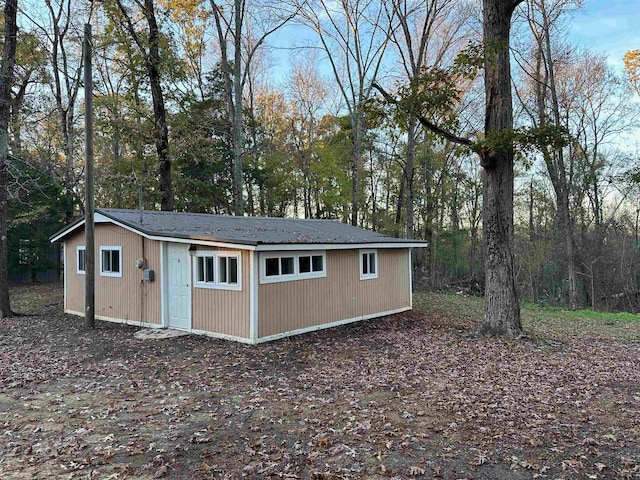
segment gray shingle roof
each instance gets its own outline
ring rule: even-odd
[[[109,218],[148,235],[199,240],[220,241],[247,245],[274,244],[346,244],[397,243],[399,246],[404,243],[423,243],[410,240],[395,238],[355,227],[332,220],[300,219],[265,217],[249,217],[158,211],[144,211],[142,224],[139,210],[113,209],[96,209],[96,213],[100,213]]]

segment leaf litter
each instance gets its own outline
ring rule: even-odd
[[[312,479],[439,478],[507,479],[512,478],[640,478],[640,325],[626,326],[625,338],[591,335],[588,328],[567,330],[549,323],[529,341],[516,342],[471,336],[472,320],[444,312],[412,312],[254,346],[195,336],[152,341],[135,339],[136,327],[100,322],[94,331],[83,330],[80,319],[62,314],[60,287],[21,287],[12,293],[27,315],[0,320],[0,478],[196,478],[308,478]]]

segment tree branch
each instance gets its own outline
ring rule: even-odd
[[[458,136],[434,124],[421,115],[416,113],[415,116],[419,121],[423,127],[437,134],[454,143],[471,147],[475,145],[473,141],[467,138]],[[394,98],[376,82],[372,82],[372,87],[379,91],[387,102],[394,105],[398,105],[398,101]]]

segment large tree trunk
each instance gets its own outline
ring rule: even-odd
[[[8,282],[7,254],[8,190],[9,173],[8,168],[8,128],[11,110],[11,89],[14,79],[14,72],[17,38],[17,12],[18,4],[17,0],[6,0],[4,10],[4,43],[0,68],[0,318],[14,315],[10,306]]]
[[[169,155],[169,139],[165,105],[161,85],[159,42],[159,30],[154,9],[154,0],[145,0],[144,12],[149,28],[149,52],[146,59],[146,66],[149,79],[153,105],[155,126],[155,140],[159,166],[159,186],[161,194],[161,209],[167,211],[173,210],[174,203],[172,187],[171,170],[171,161]]]
[[[481,163],[483,169],[483,232],[485,252],[485,293],[484,316],[479,328],[479,333],[516,338],[522,336],[519,302],[515,284],[513,250],[513,229],[514,151],[512,146],[507,148],[490,148],[482,154]],[[485,83],[486,105],[485,132],[487,137],[500,132],[509,132],[513,127],[509,47],[509,38],[512,12],[521,0],[484,0],[483,4],[485,59]]]

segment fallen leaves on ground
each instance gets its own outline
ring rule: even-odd
[[[626,339],[589,334],[588,329],[568,335],[546,323],[544,332],[529,340],[516,342],[470,336],[471,320],[440,312],[412,312],[254,346],[194,336],[148,341],[135,339],[135,327],[99,322],[95,331],[84,331],[78,318],[61,315],[61,291],[56,285],[57,300],[24,300],[37,315],[0,320],[0,476],[4,478],[314,478],[318,479],[403,478],[640,478],[640,325],[628,327]],[[16,296],[30,297],[30,289],[22,288]]]

